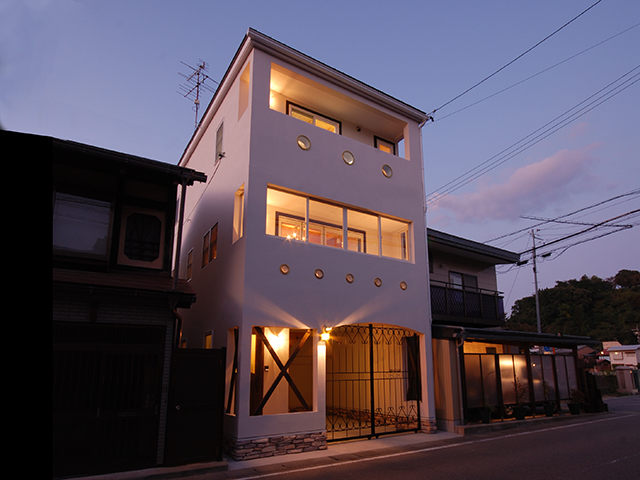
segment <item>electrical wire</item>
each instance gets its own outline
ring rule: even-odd
[[[434,123],[442,120],[479,104],[496,96],[509,90],[557,67],[591,50],[639,26],[640,26],[640,22],[630,27],[575,54],[551,66],[546,68],[507,87],[481,99],[466,106],[441,117],[437,119],[433,119]]]
[[[623,91],[637,83],[640,73],[636,73],[620,85],[612,86],[618,82],[640,68],[638,65],[609,84],[536,130],[475,167],[427,195],[426,201],[428,206],[435,203],[456,190],[476,179],[493,169],[505,163],[512,158],[533,146],[570,123],[583,116],[598,106],[614,97]],[[571,112],[590,100],[591,102],[572,113]],[[570,113],[568,117],[562,118]],[[611,89],[603,93],[606,89]]]
[[[597,0],[596,2],[579,14],[531,47],[506,64],[501,67],[497,70],[477,83],[445,103],[431,112],[430,116],[433,120],[433,115],[440,110],[466,94],[494,76],[533,50],[540,45],[563,29],[593,8],[603,0]]]
[[[514,232],[496,237],[490,240],[485,241],[484,243],[491,243],[501,239],[527,232],[534,228],[534,229],[546,224],[564,219],[591,209],[602,206],[609,203],[623,198],[627,201],[633,198],[629,199],[626,197],[635,197],[640,195],[640,188],[639,188],[607,199],[569,213],[560,216],[553,219],[541,221],[541,222],[532,226],[517,230]]]

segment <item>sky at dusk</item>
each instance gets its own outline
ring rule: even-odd
[[[553,287],[556,281],[591,276],[612,277],[621,269],[640,270],[640,130],[637,119],[640,102],[640,8],[639,0],[540,0],[527,2],[510,0],[390,1],[294,1],[0,0],[0,124],[4,129],[72,140],[176,165],[194,130],[193,103],[179,92],[190,66],[205,61],[211,80],[220,80],[250,27],[434,116],[423,128],[428,227],[519,253],[530,261],[533,235],[540,255],[537,260],[539,289]],[[522,266],[498,266],[498,287],[504,293],[507,310],[517,299],[534,294],[532,261]],[[201,113],[213,94],[203,93]]]

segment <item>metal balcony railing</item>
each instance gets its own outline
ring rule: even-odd
[[[444,282],[432,281],[430,287],[432,316],[435,321],[444,321],[459,324],[468,324],[494,326],[500,326],[504,324],[505,318],[503,299],[499,292],[475,288],[463,288]]]

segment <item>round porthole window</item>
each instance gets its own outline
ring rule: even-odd
[[[407,283],[403,281],[401,282],[400,283],[400,287],[402,290],[406,290],[407,288]]]
[[[297,136],[297,143],[300,148],[304,150],[308,150],[311,146],[311,143],[307,136],[302,135]]]
[[[288,265],[284,264],[283,263],[280,267],[280,272],[285,275],[289,273],[290,271],[290,269]]]
[[[345,278],[348,283],[353,283],[354,281],[354,277],[351,273],[347,274]]]
[[[380,287],[382,284],[382,280],[379,278],[375,278],[374,281],[374,283],[376,287]]]
[[[354,163],[355,159],[354,155],[350,152],[348,151],[344,151],[342,155],[343,160],[347,165],[351,165]]]
[[[393,173],[393,172],[390,166],[386,164],[382,166],[382,172],[384,176],[388,178],[392,177]]]
[[[324,276],[324,272],[320,269],[316,269],[314,273],[315,277],[319,279],[322,279]]]

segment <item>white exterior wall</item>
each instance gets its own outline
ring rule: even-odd
[[[355,121],[343,121],[343,136],[331,133],[269,108],[271,65],[276,62],[292,71],[302,71],[259,50],[252,50],[247,56],[241,51],[202,122],[205,130],[202,136],[195,135],[180,164],[207,173],[207,184],[195,186],[188,191],[181,272],[186,272],[186,252],[194,248],[193,284],[197,293],[197,302],[184,315],[183,331],[189,347],[201,347],[203,334],[213,330],[213,346],[232,348],[227,342],[229,328],[239,327],[238,367],[236,413],[226,419],[225,432],[238,440],[325,430],[325,381],[324,346],[317,336],[323,327],[357,323],[379,323],[403,326],[422,334],[423,409],[422,418],[435,420],[430,363],[431,336],[429,318],[427,262],[421,141],[418,123],[401,117],[389,109],[360,98],[354,108],[382,112],[394,125],[403,124],[406,159],[383,152],[365,143],[363,129],[358,133]],[[288,240],[266,234],[265,227],[267,185],[275,185],[331,201],[411,221],[411,262]],[[249,411],[251,331],[253,326],[314,329],[314,403],[312,412],[251,416]],[[245,194],[244,237],[232,244],[232,228],[235,192],[243,185]],[[218,257],[210,264],[201,269],[202,235],[218,222]],[[251,71],[249,106],[239,119],[240,76],[248,63]],[[214,169],[216,130],[223,120],[224,124],[224,156],[218,168]],[[354,95],[306,72],[306,77],[338,93],[338,99]],[[303,151],[295,141],[299,134],[305,134],[312,142],[311,150]],[[346,165],[341,158],[344,150],[352,151],[356,160],[353,165]],[[383,164],[391,165],[394,175],[387,179],[380,170]],[[288,276],[279,272],[281,263],[291,267]],[[324,278],[320,280],[313,275],[316,268],[324,270]],[[344,278],[349,272],[356,278],[350,285]],[[382,287],[374,286],[376,276],[382,280]],[[406,291],[399,288],[402,281],[407,283]]]

